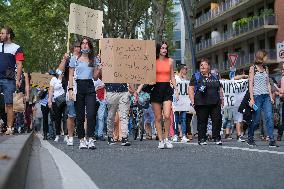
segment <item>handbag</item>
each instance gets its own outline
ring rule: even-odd
[[[65,93],[61,95],[54,99],[56,106],[59,107],[65,104],[66,102],[66,94]]]
[[[13,93],[13,111],[16,112],[25,112],[25,108],[24,95],[22,92],[17,92]]]

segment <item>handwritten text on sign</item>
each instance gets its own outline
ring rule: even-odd
[[[222,88],[223,86],[224,96],[224,106],[236,107],[237,108],[239,107],[242,100],[245,94],[248,89],[248,80],[246,79],[242,79],[244,80],[221,80]]]
[[[101,46],[101,56],[103,72],[103,81],[106,83],[127,83],[148,84],[156,81],[156,67],[155,62],[156,58],[155,51],[155,41],[145,40],[121,39],[105,38],[107,39],[102,39]]]
[[[70,6],[69,24],[68,29],[69,33],[73,33],[89,37],[95,39],[100,39],[102,35],[102,30],[103,12],[98,10],[95,10],[73,3]]]

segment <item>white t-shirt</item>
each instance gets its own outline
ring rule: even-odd
[[[62,81],[55,77],[53,77],[50,82],[50,86],[52,86],[54,90],[53,95],[52,101],[55,102],[54,99],[65,93],[65,92],[62,86]]]

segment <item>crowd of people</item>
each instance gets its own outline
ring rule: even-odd
[[[146,139],[150,140],[154,139],[158,140],[158,149],[173,148],[173,142],[181,142],[185,143],[197,138],[199,145],[207,145],[207,142],[212,140],[217,145],[222,145],[223,141],[232,139],[232,133],[236,127],[236,141],[245,142],[244,134],[247,127],[247,144],[251,146],[255,145],[254,131],[262,125],[266,126],[265,132],[270,147],[277,147],[274,136],[274,115],[273,108],[276,99],[284,99],[284,81],[283,77],[278,86],[271,86],[268,69],[265,65],[267,54],[264,50],[256,52],[254,64],[249,68],[249,75],[243,73],[230,79],[249,79],[249,85],[247,92],[239,108],[232,108],[224,107],[224,95],[222,87],[220,74],[215,70],[211,69],[209,60],[205,58],[200,59],[199,69],[189,79],[186,65],[178,65],[175,73],[173,60],[168,56],[168,46],[166,42],[156,43],[156,83],[145,85],[125,83],[104,83],[102,76],[102,63],[99,54],[95,56],[95,49],[91,40],[85,36],[79,42],[75,42],[72,47],[72,54],[65,54],[57,68],[48,72],[52,77],[49,87],[30,86],[31,77],[29,73],[24,73],[22,67],[24,55],[19,45],[12,42],[15,36],[11,28],[6,27],[1,30],[0,57],[0,117],[1,131],[7,135],[33,131],[43,133],[43,140],[53,140],[57,142],[63,139],[69,147],[74,145],[74,136],[79,137],[79,149],[96,149],[95,141],[106,141],[110,146],[120,141],[122,146],[131,146],[130,137],[135,124],[142,124],[142,136],[145,130]],[[13,94],[16,90],[25,93],[26,108],[25,112],[13,112]],[[139,103],[142,116],[135,116],[133,106]],[[281,140],[283,133],[283,127],[281,122],[278,126],[278,133],[277,140]],[[184,108],[176,108],[178,102],[182,102]],[[260,119],[264,121],[260,125]],[[139,118],[138,122],[133,120]]]

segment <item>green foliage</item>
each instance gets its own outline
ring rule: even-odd
[[[25,57],[24,68],[28,71],[40,71],[44,72],[51,68],[55,68],[58,64],[66,50],[67,38],[67,30],[69,10],[70,3],[76,3],[91,8],[104,11],[104,26],[103,31],[104,37],[137,38],[136,29],[144,23],[151,6],[151,1],[147,0],[72,0],[14,0],[8,1],[0,0],[0,27],[4,26],[10,26],[16,34],[15,43],[19,44],[24,49]],[[162,36],[170,41],[172,39],[173,25],[173,19],[170,10],[172,10],[172,6],[167,7],[166,24],[166,28]],[[153,36],[155,25],[150,25],[145,29],[149,34],[149,36]],[[72,35],[71,40],[80,38],[80,36]],[[152,23],[152,17],[148,15],[149,22]]]
[[[261,17],[266,16],[274,16],[275,15],[273,9],[264,9],[262,10],[261,11],[260,16],[263,16]]]

